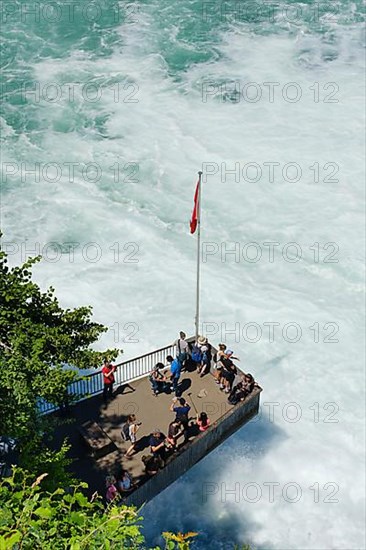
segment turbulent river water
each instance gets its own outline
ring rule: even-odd
[[[38,252],[45,258],[33,271],[43,289],[52,283],[64,307],[92,304],[96,319],[110,327],[97,346],[121,346],[127,358],[168,344],[181,329],[194,333],[196,239],[188,233],[197,170],[203,170],[202,201],[202,327],[214,344],[225,340],[240,357],[243,369],[252,373],[263,387],[261,414],[144,508],[144,530],[149,544],[159,543],[161,530],[200,531],[196,548],[228,549],[245,542],[259,549],[364,549],[364,475],[363,470],[364,358],[364,186],[363,162],[364,144],[364,43],[362,2],[209,2],[193,0],[124,2],[79,0],[75,2],[4,2],[2,8],[3,74],[1,126],[2,146],[2,239],[13,265]]]

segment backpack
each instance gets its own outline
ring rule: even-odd
[[[193,345],[192,350],[192,354],[191,356],[193,361],[196,362],[200,362],[202,359],[202,354],[201,350],[197,346]]]
[[[130,440],[130,436],[129,429],[130,426],[128,422],[126,422],[122,427],[121,434],[122,438],[124,441],[128,441]]]

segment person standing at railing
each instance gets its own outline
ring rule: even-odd
[[[237,369],[231,359],[234,353],[230,350],[227,350],[224,356],[222,356],[220,361],[223,366],[221,371],[220,390],[224,390],[225,393],[230,393],[233,387],[234,380],[237,373]]]
[[[179,338],[173,343],[176,347],[176,356],[183,368],[185,362],[188,358],[190,354],[190,350],[188,342],[186,340],[186,335],[182,330],[179,334]]]
[[[114,373],[117,367],[113,365],[106,359],[105,359],[102,370],[103,380],[103,400],[106,405],[108,399],[112,399],[113,389],[113,385],[115,381]]]
[[[197,371],[200,375],[202,378],[206,373],[210,371],[212,355],[212,347],[207,338],[205,337],[199,337],[197,343],[202,355],[200,364],[197,368]]]

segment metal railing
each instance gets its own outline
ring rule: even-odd
[[[176,345],[169,345],[144,355],[116,364],[117,369],[115,373],[115,388],[145,376],[151,371],[156,363],[160,362],[165,364],[166,357],[169,355],[175,357],[176,353],[175,349]],[[103,391],[103,377],[100,370],[85,376],[69,385],[68,392],[73,403],[80,401]],[[39,409],[42,414],[50,413],[63,407],[43,400],[39,400]]]

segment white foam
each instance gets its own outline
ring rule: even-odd
[[[152,17],[144,17],[139,27],[122,27],[123,47],[108,59],[92,60],[79,52],[58,63],[45,61],[34,65],[35,76],[42,82],[70,76],[86,81],[93,75],[101,79],[126,78],[139,84],[139,103],[115,103],[109,93],[98,104],[42,105],[42,115],[49,125],[36,150],[28,142],[21,146],[21,156],[29,162],[98,162],[104,171],[100,183],[85,182],[79,169],[74,184],[64,178],[53,186],[44,181],[14,185],[4,209],[3,224],[6,241],[51,242],[80,241],[73,263],[67,253],[56,263],[46,261],[35,268],[35,276],[43,287],[52,284],[65,307],[93,304],[96,319],[111,327],[118,322],[122,334],[127,323],[138,324],[137,343],[120,343],[127,358],[171,342],[180,328],[193,333],[195,286],[195,239],[188,230],[196,173],[202,162],[227,163],[228,168],[249,162],[298,162],[304,170],[299,183],[235,183],[233,176],[222,183],[218,174],[203,186],[203,240],[213,242],[299,243],[305,256],[297,263],[287,263],[277,251],[274,262],[221,261],[219,253],[202,266],[202,320],[230,326],[255,322],[298,323],[304,332],[299,342],[291,344],[279,335],[272,344],[265,335],[258,343],[238,342],[226,336],[241,358],[241,364],[258,378],[264,389],[261,402],[280,402],[273,424],[264,410],[261,420],[238,433],[145,508],[146,530],[152,539],[163,529],[206,531],[203,545],[224,549],[234,541],[249,542],[258,548],[359,550],[364,544],[363,503],[364,487],[362,417],[364,403],[361,358],[364,351],[362,293],[364,240],[359,229],[363,222],[362,159],[364,143],[361,132],[363,107],[361,86],[362,60],[357,28],[338,30],[337,58],[327,63],[320,54],[325,45],[311,34],[254,36],[244,30],[226,33],[219,48],[223,57],[214,62],[190,67],[180,84],[170,79],[166,63],[159,53]],[[210,100],[203,104],[199,84],[203,79],[264,82],[299,82],[305,98],[293,104],[282,100],[232,104]],[[298,503],[286,502],[279,493],[272,504],[264,496],[258,503],[221,501],[217,493],[202,504],[202,480],[228,484],[256,482],[299,483],[304,495]],[[313,183],[312,163],[338,162],[340,183]],[[114,182],[110,165],[135,161],[140,164],[139,182]],[[314,103],[310,85],[337,82],[339,103]],[[315,343],[311,325],[337,322],[339,343]],[[314,263],[312,244],[337,243],[339,263]],[[310,486],[337,483],[339,503],[323,502],[328,492],[321,489],[320,503],[315,503]],[[290,402],[298,402],[303,415],[296,424],[284,420],[281,410]],[[101,113],[107,115],[104,136],[76,121],[91,119]],[[87,261],[80,248],[93,241],[102,249],[102,262]],[[75,129],[65,134],[53,130],[53,124],[67,115],[75,122]],[[138,263],[123,262],[130,250],[121,248],[130,241],[139,244]],[[323,422],[332,409],[324,409],[327,403],[337,403],[336,423]],[[116,346],[112,329],[103,338],[100,345]],[[120,261],[114,262],[113,244],[121,242]],[[319,403],[320,422],[314,422],[314,403]],[[213,336],[214,343],[225,338],[219,333]]]

